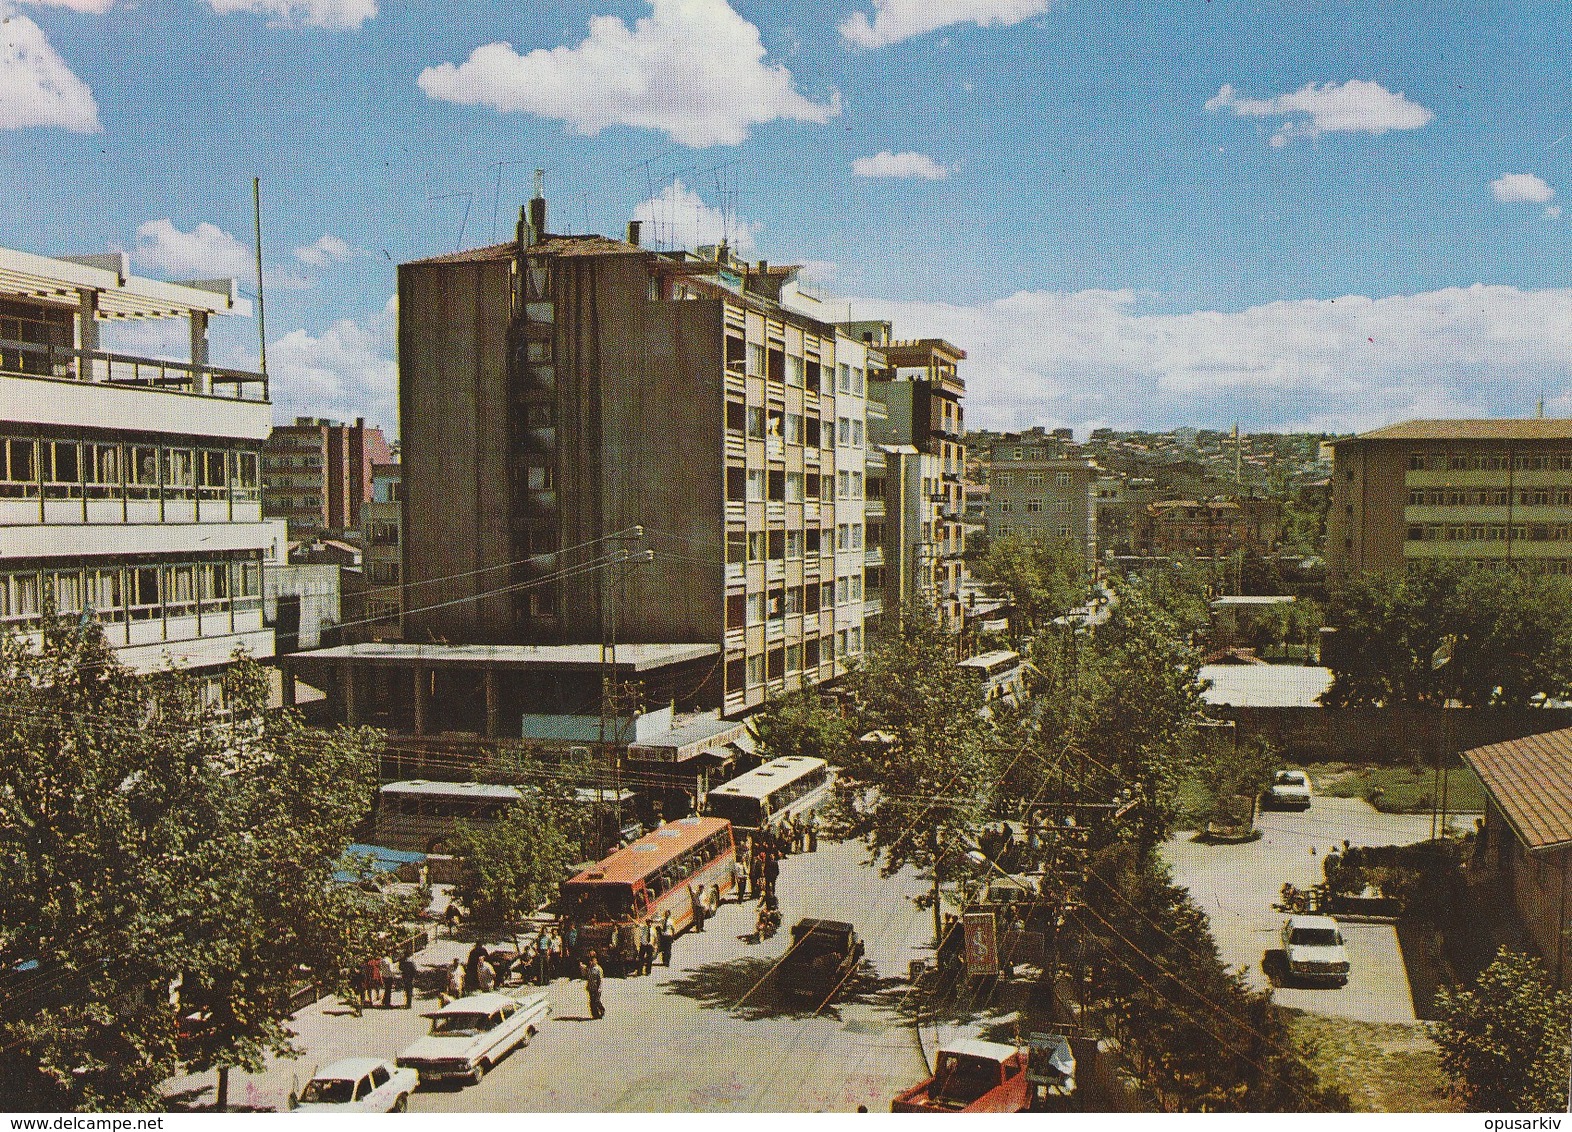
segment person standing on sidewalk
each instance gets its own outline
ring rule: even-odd
[[[368,958],[364,965],[364,977],[365,991],[363,997],[363,1006],[375,1006],[384,989],[384,976],[380,958]]]
[[[597,952],[591,949],[588,954],[588,961],[583,968],[590,1012],[593,1020],[604,1018],[605,1010],[602,1000],[604,973],[598,962]]]
[[[416,981],[418,970],[411,954],[405,954],[399,961],[399,973],[406,999],[406,1008],[412,1008]]]
[[[383,983],[383,995],[382,1006],[390,1009],[393,1005],[393,996],[398,985],[398,974],[396,966],[390,956],[384,954],[378,961]]]
[[[663,966],[670,968],[674,935],[674,928],[671,913],[668,909],[664,914],[657,928],[657,945]]]
[[[819,822],[815,811],[808,816],[806,828],[806,848],[808,852],[816,852],[819,828]]]

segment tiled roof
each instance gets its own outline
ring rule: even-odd
[[[1572,729],[1564,729],[1475,748],[1464,753],[1464,757],[1478,774],[1490,796],[1512,826],[1525,848],[1532,850],[1572,843]]]
[[[1362,440],[1392,440],[1409,441],[1432,440],[1549,440],[1572,439],[1572,418],[1520,418],[1516,419],[1489,419],[1417,420],[1405,422],[1361,434],[1355,439]]]

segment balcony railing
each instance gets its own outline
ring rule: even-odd
[[[268,400],[268,379],[262,374],[193,363],[139,357],[101,351],[0,339],[0,373],[33,377],[155,389],[263,402]]]

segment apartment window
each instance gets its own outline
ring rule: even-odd
[[[1025,449],[1018,447],[1013,449],[1011,458],[1017,461],[1023,460],[1025,457]]]
[[[732,432],[741,433],[745,431],[747,411],[745,406],[741,402],[730,401],[726,402],[726,429]]]
[[[746,657],[747,675],[747,682],[750,687],[762,684],[765,678],[765,668],[764,657],[761,653]]]
[[[848,602],[850,591],[849,578],[842,577],[837,579],[835,583],[836,604],[844,604]]]
[[[733,467],[728,467],[726,473],[727,497],[728,501],[743,501],[747,498],[746,489],[747,476],[743,468]]]
[[[778,680],[784,678],[784,649],[774,649],[767,654],[767,675],[769,680]]]
[[[802,665],[802,648],[800,644],[791,644],[785,649],[786,669],[788,673],[797,673],[801,671]]]
[[[804,642],[805,654],[805,664],[808,669],[813,669],[818,667],[820,663],[820,642],[816,637]]]
[[[821,602],[821,586],[816,583],[809,583],[803,590],[803,604],[805,613],[814,614],[819,611]]]
[[[804,539],[802,530],[790,530],[785,532],[785,557],[790,560],[799,560],[803,558]]]
[[[859,574],[854,574],[849,578],[850,600],[854,602],[863,600],[863,592],[864,584],[863,577]]]
[[[748,557],[750,562],[760,562],[765,561],[767,545],[765,531],[749,531],[748,536]]]
[[[865,391],[865,371],[861,368],[854,367],[851,372],[851,393],[858,395],[862,395]]]
[[[1421,506],[1425,505],[1425,491],[1421,489],[1411,489],[1408,493],[1408,506]]]
[[[1043,509],[1043,501],[1040,499],[1031,499],[1026,501],[1026,511],[1030,513],[1040,513]]]
[[[727,661],[725,672],[725,677],[728,693],[743,688],[746,680],[745,663],[742,659]]]
[[[803,611],[803,605],[802,588],[794,586],[788,588],[785,593],[785,614],[790,615],[800,615]]]
[[[803,442],[807,447],[814,448],[821,447],[821,422],[819,418],[809,416],[804,422],[804,438]]]
[[[747,556],[747,532],[740,530],[728,530],[726,534],[726,562],[734,564],[745,563]]]
[[[1008,513],[1012,511],[1013,504],[1011,500],[1005,499],[1000,499],[996,505],[996,509],[1002,513]]]
[[[1070,487],[1072,484],[1072,473],[1062,471],[1055,473],[1055,482],[1057,487]]]
[[[1058,536],[1062,538],[1068,538],[1072,536],[1072,531],[1070,526],[1066,525],[1061,525],[1058,529]]]
[[[1026,485],[1029,487],[1042,487],[1044,480],[1043,473],[1039,472],[1030,472],[1026,474]]]
[[[838,376],[837,391],[848,394],[851,390],[851,367],[846,363],[841,363],[838,372]]]
[[[823,388],[823,369],[818,361],[808,358],[805,362],[806,387],[811,390],[828,392],[828,388]]]
[[[759,343],[751,342],[747,344],[746,371],[749,376],[762,376],[765,369],[765,353],[764,346]]]
[[[804,498],[804,473],[787,471],[785,475],[785,501],[789,503],[802,503]]]
[[[765,469],[747,469],[746,496],[747,500],[751,502],[764,502],[765,496],[767,479]]]
[[[820,587],[820,608],[828,610],[836,604],[835,599],[836,588],[834,581],[823,581]]]
[[[746,433],[749,438],[758,439],[763,439],[765,435],[766,419],[764,407],[758,406],[748,406],[746,412]]]
[[[805,494],[807,499],[816,500],[821,497],[821,478],[819,473],[808,472],[804,474]]]
[[[864,530],[861,524],[851,524],[850,529],[851,544],[851,549],[855,550],[859,550],[863,549]]]
[[[0,439],[0,498],[14,498],[36,496],[38,475],[35,442],[29,439]]]
[[[783,432],[784,412],[771,410],[767,413],[766,422],[766,438],[781,439]]]
[[[995,486],[1004,488],[1013,486],[1014,477],[1012,473],[1005,472],[996,473],[991,477]]]
[[[788,355],[786,361],[786,384],[801,388],[804,384],[804,360],[800,357]]]
[[[740,629],[748,623],[748,599],[742,594],[726,594],[726,629]]]
[[[1423,541],[1425,538],[1426,529],[1424,524],[1409,524],[1407,527],[1407,541]]]
[[[768,591],[766,598],[766,615],[769,620],[774,620],[783,617],[785,612],[785,588],[775,588]]]
[[[837,551],[844,551],[850,549],[850,536],[848,524],[841,524],[837,526],[836,547]]]
[[[526,469],[526,486],[528,491],[550,491],[554,484],[553,470],[550,465],[538,464],[529,464]]]
[[[785,558],[785,532],[781,530],[769,531],[767,536],[768,546],[768,556],[770,560],[778,561]]]
[[[842,446],[849,446],[851,442],[851,421],[847,418],[838,418],[837,423],[837,443]]]
[[[763,593],[756,592],[748,594],[746,599],[747,617],[747,624],[752,625],[763,624],[765,620],[766,606],[766,599]]]
[[[816,556],[820,553],[821,537],[821,532],[819,528],[813,527],[805,530],[804,534],[807,554]]]
[[[859,419],[853,419],[851,423],[852,425],[852,447],[862,448],[864,444],[864,423]]]
[[[856,499],[863,498],[863,473],[854,470],[850,475],[851,498]]]
[[[1072,513],[1073,508],[1071,500],[1056,500],[1054,506],[1054,510],[1059,513],[1066,514]]]
[[[784,420],[784,440],[790,444],[801,444],[803,440],[803,419],[800,414],[786,413]]]
[[[862,630],[860,626],[852,626],[848,631],[848,651],[853,654],[859,654],[862,650]]]

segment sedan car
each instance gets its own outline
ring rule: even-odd
[[[527,1045],[551,1010],[543,991],[516,998],[500,993],[480,993],[462,997],[427,1015],[432,1024],[427,1036],[416,1041],[397,1058],[397,1065],[417,1070],[421,1081],[464,1080],[477,1084],[486,1072],[516,1047]]]
[[[1325,982],[1340,986],[1347,983],[1351,966],[1342,935],[1336,921],[1329,916],[1297,915],[1289,917],[1282,930],[1282,939],[1287,971],[1290,978],[1305,982]]]
[[[316,1073],[304,1087],[293,1107],[297,1112],[344,1112],[381,1113],[406,1111],[410,1094],[418,1085],[418,1074],[414,1069],[397,1067],[385,1060],[370,1058],[348,1058],[333,1063]]]
[[[1280,770],[1275,772],[1265,800],[1268,807],[1275,809],[1308,809],[1311,804],[1311,784],[1308,776],[1303,770]]]

